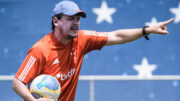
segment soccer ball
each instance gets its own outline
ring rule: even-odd
[[[53,99],[57,101],[60,95],[61,89],[61,87],[57,79],[54,77],[50,75],[40,75],[38,76],[34,79],[30,85],[30,91],[32,95],[36,98],[43,98],[41,97],[46,98]]]

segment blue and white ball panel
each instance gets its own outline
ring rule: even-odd
[[[37,88],[40,89],[43,87],[48,88],[46,89],[54,90],[54,91],[59,89],[60,85],[59,87],[59,83],[55,77],[48,76],[44,76],[42,80],[42,81],[37,84]]]
[[[30,86],[30,91],[35,98],[41,98],[41,97],[45,98],[49,98],[57,100],[59,97],[61,89],[60,85],[58,81],[55,77],[48,75],[41,75],[37,77],[32,81],[32,82]]]

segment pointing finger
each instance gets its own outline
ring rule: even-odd
[[[175,19],[173,18],[170,19],[164,22],[165,26],[166,25],[173,21]]]

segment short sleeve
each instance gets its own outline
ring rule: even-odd
[[[103,32],[90,31],[84,30],[86,31],[82,31],[80,37],[81,35],[81,39],[80,39],[83,45],[83,49],[85,50],[85,53],[87,53],[93,50],[99,50],[104,46],[108,39],[108,34]]]
[[[28,52],[28,53],[25,59],[19,69],[15,76],[15,78],[16,78],[20,80],[26,84],[27,84],[31,81],[38,75],[39,75],[43,67],[44,59],[42,52],[39,49],[35,48],[31,48]]]

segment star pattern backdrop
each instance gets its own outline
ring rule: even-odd
[[[108,46],[104,47],[101,51],[94,51],[86,55],[85,55],[80,75],[136,75],[140,77],[151,77],[154,75],[180,75],[180,53],[179,55],[180,47],[179,45],[180,41],[180,0],[74,0],[87,14],[87,19],[81,19],[81,29],[94,30],[101,32],[106,32],[120,29],[141,28],[145,25],[152,26],[159,22],[174,18],[174,21],[168,24],[169,35],[164,36],[156,35],[149,35],[150,40],[148,42],[143,38],[136,40],[136,41],[120,45]],[[0,0],[0,64],[1,68],[0,75],[14,75],[20,66],[25,57],[28,50],[32,45],[47,33],[51,32],[51,17],[53,6],[61,0],[58,0],[16,0]],[[175,80],[171,81],[95,81],[95,101],[137,101],[179,101],[180,99],[179,92],[180,94],[180,81]],[[11,90],[11,81],[0,81],[0,93],[2,101],[16,101],[21,99]],[[89,81],[79,81],[76,96],[76,101],[89,101]],[[13,97],[9,97],[10,94]]]

